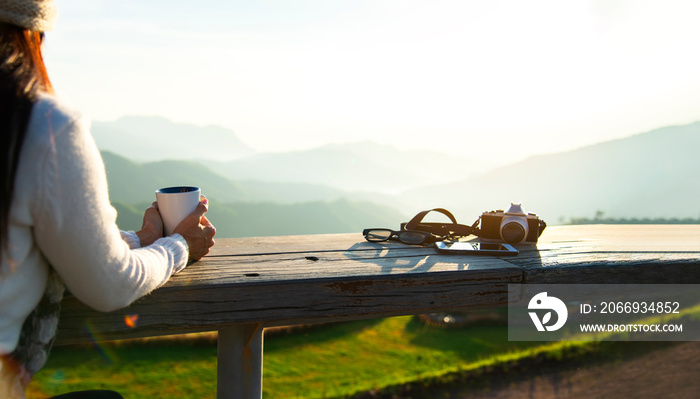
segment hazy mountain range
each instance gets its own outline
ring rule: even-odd
[[[214,126],[198,127],[194,125],[174,123],[159,117],[125,117],[113,122],[97,122],[93,124],[93,135],[101,150],[114,153],[133,161],[187,160],[200,162],[219,174],[235,181],[246,180],[281,183],[308,183],[332,187],[346,191],[364,191],[394,193],[428,184],[445,183],[454,180],[454,176],[464,177],[477,175],[496,165],[462,156],[450,155],[432,151],[401,151],[393,147],[370,142],[330,145],[303,151],[258,154],[237,139],[233,131]],[[450,174],[439,173],[440,166],[450,167]]]
[[[130,204],[150,202],[154,200],[154,190],[161,187],[184,185],[195,185],[201,187],[203,192],[208,198],[222,202],[261,202],[294,203],[312,201],[333,201],[344,197],[348,194],[341,190],[326,186],[303,183],[296,184],[252,181],[232,181],[201,164],[190,161],[161,161],[146,163],[136,163],[114,153],[103,151],[102,155],[105,163],[109,182],[111,200]]]
[[[417,207],[433,206],[436,202],[460,214],[475,215],[485,210],[507,207],[510,201],[522,202],[525,209],[553,222],[560,222],[562,218],[592,216],[598,210],[610,217],[683,218],[700,216],[700,161],[700,122],[687,125],[668,127],[622,139],[602,143],[567,152],[534,157],[518,163],[490,171],[478,177],[464,180],[447,185],[435,185],[404,193],[404,197],[412,198]]]
[[[231,143],[231,160],[202,162],[174,160],[140,163],[129,160],[138,158],[135,147],[145,146],[144,141],[134,137],[150,136],[149,143],[168,140],[167,120],[143,126],[162,126],[152,136],[142,129],[136,134],[120,133],[125,121],[137,123],[138,118],[125,118],[115,122],[100,125],[95,137],[105,159],[112,201],[118,204],[121,219],[131,217],[131,223],[139,223],[142,210],[132,205],[144,206],[154,200],[153,190],[161,186],[197,184],[227,217],[237,213],[237,219],[229,222],[255,225],[259,235],[317,233],[356,231],[373,226],[398,228],[398,224],[423,209],[442,207],[451,209],[460,222],[471,224],[483,211],[507,207],[511,201],[522,202],[526,211],[537,213],[550,224],[564,223],[568,218],[592,216],[600,210],[610,217],[699,217],[700,209],[695,200],[700,193],[700,122],[688,125],[668,127],[563,153],[543,155],[498,168],[464,158],[429,152],[400,151],[392,147],[368,142],[326,146],[306,151],[266,154],[255,154],[236,139],[233,132],[217,136],[209,129],[179,124],[182,135],[219,141],[213,144],[205,139],[207,146],[200,152],[208,154],[210,145],[223,154],[227,152],[226,142]],[[171,141],[173,153],[200,154],[192,140],[182,139],[178,147]],[[301,218],[290,217],[282,222],[279,216],[295,212]],[[242,225],[232,235],[244,235]],[[171,153],[169,148],[156,151],[162,155]],[[337,228],[329,230],[333,222]]]
[[[329,145],[304,151],[261,154],[224,163],[213,162],[209,164],[214,170],[234,180],[249,179],[270,182],[312,183],[330,186],[347,191],[367,191],[385,193],[397,193],[407,189],[438,183],[448,183],[458,177],[475,176],[489,169],[492,165],[462,156],[452,155],[431,151],[401,151],[389,145],[383,145],[372,142],[358,142],[354,143]],[[449,167],[450,175],[440,172],[444,167]]]
[[[204,159],[226,161],[253,155],[255,151],[240,141],[232,131],[216,125],[201,127],[189,124],[175,123],[161,117],[127,116],[111,122],[103,122],[95,121],[92,125],[92,133],[100,149],[118,154],[135,161],[186,160],[200,160]]]
[[[155,188],[177,185],[195,185],[201,187],[202,191],[210,200],[210,210],[207,216],[216,224],[218,237],[231,237],[359,232],[366,227],[397,227],[403,218],[402,214],[391,206],[391,201],[382,201],[379,195],[356,193],[346,193],[334,188],[304,183],[279,183],[248,181],[234,182],[213,172],[200,164],[187,161],[164,161],[140,164],[104,150],[102,154],[105,163],[109,185],[110,199],[118,212],[118,223],[121,229],[136,230],[141,226],[143,212],[155,199]],[[366,201],[368,196],[375,201]]]

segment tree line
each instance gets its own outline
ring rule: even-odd
[[[700,224],[700,217],[696,218],[687,217],[685,218],[650,218],[646,217],[634,218],[623,218],[605,217],[604,212],[602,211],[597,211],[593,217],[575,217],[563,222],[562,224],[572,225],[595,224]]]

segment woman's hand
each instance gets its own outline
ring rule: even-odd
[[[153,202],[151,206],[145,210],[141,231],[135,232],[139,238],[142,248],[150,245],[158,239],[163,237],[163,223],[158,208],[157,202]]]
[[[208,201],[205,197],[199,204],[195,211],[184,219],[174,230],[172,234],[179,234],[184,237],[187,242],[189,249],[189,259],[196,262],[209,252],[209,248],[213,246],[215,242],[213,238],[216,233],[216,229],[204,215],[208,210]]]

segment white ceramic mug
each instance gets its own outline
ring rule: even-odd
[[[196,210],[200,200],[201,191],[199,187],[183,186],[177,186],[175,187],[169,187],[156,190],[156,196],[158,207],[164,226],[164,232],[166,236],[172,235],[174,230],[180,223],[186,217]]]

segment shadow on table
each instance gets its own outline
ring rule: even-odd
[[[399,272],[419,273],[433,271],[437,264],[441,266],[439,271],[461,271],[478,269],[493,268],[506,262],[513,266],[527,265],[528,268],[542,267],[542,260],[537,246],[515,246],[520,251],[517,256],[465,255],[450,255],[438,253],[436,249],[432,247],[410,245],[392,242],[358,242],[347,249],[344,253],[349,259],[377,264],[381,269],[382,274],[389,274]],[[478,241],[478,238],[466,241],[471,242]]]

